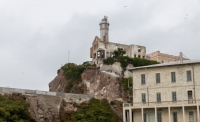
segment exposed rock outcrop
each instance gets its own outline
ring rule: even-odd
[[[76,112],[81,103],[90,101],[90,97],[84,97],[84,99],[77,99],[77,97],[72,97],[72,94],[71,97],[61,97],[46,95],[32,95],[17,93],[5,93],[0,91],[1,96],[2,95],[5,95],[12,99],[13,100],[18,100],[27,101],[30,105],[28,109],[29,112],[32,118],[38,122],[60,122],[60,115],[62,111],[69,112]]]
[[[114,64],[110,65],[105,65],[105,64],[100,67],[100,70],[103,71],[112,72],[120,76],[122,75],[122,72],[123,70],[121,66],[120,62],[115,62]]]
[[[59,122],[59,117],[60,109],[63,103],[63,98],[54,96],[40,95],[37,95],[33,96],[26,96],[27,100],[30,104],[29,111],[30,112],[32,117],[38,122],[43,122],[41,121],[47,122],[51,121],[55,122]]]
[[[49,91],[58,92],[64,92],[65,87],[67,82],[69,81],[67,79],[64,75],[64,71],[61,69],[60,68],[57,72],[57,76],[49,83]]]
[[[89,68],[85,69],[81,76],[82,80],[77,86],[80,86],[84,84],[86,87],[83,92],[85,94],[93,95],[99,97],[105,97],[113,99],[122,97],[121,93],[120,82],[119,82],[121,77],[116,73],[114,72],[109,72],[103,71],[97,68]],[[68,81],[66,77],[65,78],[62,69],[59,69],[58,75],[56,76],[54,80],[49,83],[49,91],[62,92],[63,92]]]
[[[107,66],[107,65],[102,66],[99,70],[99,68],[86,68],[82,74],[81,75],[81,81],[77,84],[73,84],[77,86],[75,88],[79,87],[84,86],[82,93],[82,94],[86,94],[94,96],[99,99],[106,98],[110,101],[116,100],[121,101],[126,100],[129,98],[128,97],[124,90],[123,86],[120,81],[122,78],[122,73],[123,69],[121,68],[120,63],[115,63],[115,64]],[[56,76],[54,80],[52,80],[49,84],[49,90],[52,91],[60,92],[64,92],[65,89],[67,84],[68,84],[69,80],[67,80],[67,76],[66,78],[63,73],[64,73],[62,69],[59,69],[58,71],[58,75]],[[119,104],[115,104],[117,105],[112,105],[112,109],[118,114],[118,116],[122,117],[122,106],[121,108]],[[74,104],[72,101],[71,104],[67,104],[68,108],[73,109],[75,112]],[[128,77],[132,74],[128,71],[126,71],[126,76]],[[72,92],[74,91],[72,90],[71,90]]]
[[[86,84],[87,88],[87,94],[98,96],[114,98],[120,98],[121,96],[120,84],[119,83],[120,76],[110,72],[102,71],[98,69],[86,69],[82,74],[82,82],[84,82]]]

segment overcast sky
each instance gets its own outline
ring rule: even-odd
[[[150,53],[159,50],[163,53],[174,55],[178,55],[182,51],[184,55],[191,59],[200,59],[200,0],[0,0],[0,87],[10,87],[27,89],[48,90],[48,83],[53,80],[57,74],[57,70],[63,65],[68,62],[68,51],[70,51],[70,61],[79,64],[85,61],[90,61],[89,50],[95,36],[100,36],[99,23],[104,15],[108,16],[108,20],[110,24],[109,37],[110,35],[109,41],[125,44],[133,44],[146,46],[147,53]]]

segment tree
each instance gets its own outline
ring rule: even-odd
[[[120,56],[124,56],[122,55],[126,54],[126,50],[125,52],[122,48],[118,48],[117,50],[114,50],[113,54],[114,52],[114,58],[118,58]]]

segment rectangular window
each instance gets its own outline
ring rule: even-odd
[[[142,102],[145,103],[146,103],[146,94],[144,93],[142,93]]]
[[[192,91],[188,91],[188,99],[193,99],[192,95]]]
[[[162,122],[162,114],[163,113],[159,112],[157,114],[157,122]]]
[[[145,84],[145,74],[141,74],[141,84]]]
[[[144,120],[144,122],[146,122],[146,113],[143,114]]]
[[[177,113],[178,112],[173,112],[173,122],[178,122]]]
[[[194,122],[194,115],[193,111],[189,111],[189,122]]]
[[[156,73],[156,83],[160,83],[160,73]]]
[[[176,92],[172,92],[172,101],[175,102],[177,101],[176,94]]]
[[[161,93],[157,93],[157,102],[160,103],[161,101]]]
[[[193,98],[192,91],[188,91],[188,102],[189,104],[193,103]]]
[[[176,82],[176,77],[175,72],[171,72],[171,80],[172,82]]]
[[[187,81],[192,81],[191,72],[191,70],[187,71]]]

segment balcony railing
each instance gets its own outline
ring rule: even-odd
[[[175,107],[178,106],[176,107],[181,106],[188,106],[197,105],[199,104],[200,106],[200,100],[180,100],[178,101],[167,101],[155,102],[151,102],[141,103],[143,102],[135,103],[123,103],[123,107],[126,107],[124,108],[129,107],[138,108],[142,107],[146,108],[144,107],[166,107],[170,106],[174,107],[173,106]]]

